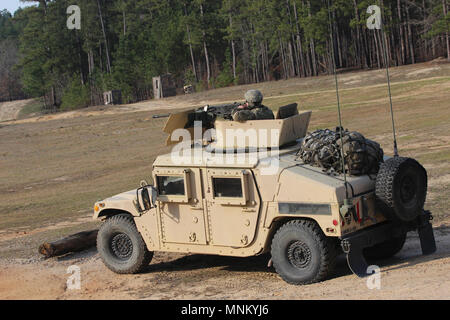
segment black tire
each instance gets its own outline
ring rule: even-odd
[[[105,265],[111,270],[120,274],[129,274],[141,272],[150,262],[153,256],[153,252],[148,251],[144,241],[137,229],[132,217],[128,215],[120,214],[107,219],[100,228],[97,237],[97,249]]]
[[[271,251],[273,266],[282,279],[291,284],[307,284],[321,281],[328,277],[333,271],[337,254],[336,243],[325,236],[320,228],[314,221],[304,220],[291,220],[280,227],[274,236],[272,242]]]
[[[379,206],[381,210],[389,219],[406,222],[413,221],[422,213],[426,197],[427,189],[427,174],[425,169],[415,159],[400,157],[395,157],[387,160],[381,165],[376,180],[376,186],[375,190]]]
[[[364,248],[363,253],[366,259],[370,260],[387,259],[391,257],[400,252],[404,245],[406,240],[406,234],[401,235],[401,236],[393,238],[369,248]]]

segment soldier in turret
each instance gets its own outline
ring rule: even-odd
[[[243,121],[251,120],[274,119],[274,115],[272,111],[266,106],[262,104],[263,97],[262,93],[258,90],[250,90],[245,93],[245,97],[246,101],[244,104],[239,106],[232,111],[232,117],[234,121],[245,122]]]

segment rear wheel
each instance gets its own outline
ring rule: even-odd
[[[367,259],[372,260],[383,259],[387,259],[393,256],[399,252],[403,247],[406,240],[406,234],[401,235],[401,236],[393,238],[369,248],[365,248],[363,252],[364,255]]]
[[[292,220],[281,226],[276,233],[272,241],[271,252],[273,265],[277,273],[287,282],[291,284],[307,284],[322,281],[331,274],[334,268],[335,260],[337,253],[335,243],[330,239],[325,236],[320,228],[315,222],[306,220]]]
[[[148,251],[144,241],[137,229],[132,217],[128,215],[120,214],[107,219],[103,224],[99,230],[97,238],[97,249],[104,263],[108,268],[117,273],[137,273],[142,271],[150,262],[153,256],[153,252]]]

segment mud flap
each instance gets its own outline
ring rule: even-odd
[[[390,223],[386,223],[364,229],[341,238],[341,246],[346,256],[349,267],[358,277],[365,277],[371,274],[367,274],[368,265],[363,253],[364,248],[370,247],[388,240],[397,235],[405,233],[413,230],[417,230],[419,235],[422,252],[425,255],[434,253],[436,250],[436,245],[432,226],[429,220],[432,220],[432,214],[428,211],[423,211],[423,213],[418,217],[416,222],[401,225]]]
[[[363,248],[371,247],[377,244],[385,241],[392,237],[392,236],[401,232],[405,232],[401,226],[397,226],[390,223],[386,223],[369,228],[354,233],[348,236],[341,238],[341,246],[346,256],[348,265],[352,272],[361,278],[371,275],[367,272],[369,266],[363,254]]]
[[[363,247],[357,244],[353,243],[353,244],[347,240],[342,240],[341,245],[343,250],[346,255],[347,262],[349,267],[354,274],[361,278],[368,276],[367,272],[368,266],[367,262],[363,254]]]
[[[424,211],[423,214],[418,217],[418,232],[420,240],[421,247],[423,255],[427,255],[436,252],[436,244],[433,229],[430,220],[432,220],[432,214],[428,211]]]

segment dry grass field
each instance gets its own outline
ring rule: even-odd
[[[94,249],[86,253],[60,259],[43,260],[38,256],[37,247],[43,240],[54,240],[64,235],[95,227],[98,223],[91,221],[92,206],[95,201],[136,187],[141,179],[150,180],[153,161],[157,155],[171,151],[164,144],[166,136],[161,130],[166,119],[152,119],[153,114],[172,112],[177,109],[221,102],[241,101],[246,90],[257,87],[265,94],[264,104],[274,109],[288,103],[297,102],[302,110],[313,110],[310,130],[337,126],[336,99],[333,76],[322,76],[311,79],[296,79],[220,89],[183,96],[122,106],[89,108],[77,111],[0,122],[0,264],[0,298],[244,298],[339,298],[339,286],[352,287],[362,281],[351,275],[342,261],[340,277],[301,289],[286,285],[270,269],[264,268],[267,261],[262,258],[247,260],[213,257],[184,256],[165,254],[156,255],[148,273],[136,276],[119,276],[111,273],[101,264]],[[450,254],[449,241],[450,133],[450,64],[441,61],[391,69],[392,90],[400,154],[418,159],[429,172],[429,190],[426,208],[433,212],[438,230],[438,251],[431,260],[417,257],[416,238],[409,238],[404,257],[416,257],[413,264],[396,257],[391,263],[408,266],[398,268],[388,264],[386,277],[393,277],[391,289],[377,293],[379,298],[428,298],[420,290],[409,296],[404,275],[412,267],[414,273],[430,267],[429,278],[424,278],[410,288],[424,286],[435,297],[450,298],[448,277]],[[392,136],[385,74],[382,69],[338,74],[344,127],[359,132],[381,144],[386,154],[392,154]],[[65,289],[65,268],[75,262],[84,266],[91,288],[75,294]],[[206,296],[205,286],[216,286],[221,283],[224,290],[216,289]],[[276,295],[268,295],[269,290],[261,290],[260,285],[273,289]],[[0,113],[8,114],[6,104],[0,104]],[[365,288],[359,296],[372,298]],[[241,290],[235,285],[236,279],[246,288]],[[41,276],[33,274],[33,270],[41,270]],[[53,279],[47,286],[42,287],[46,280]],[[261,279],[261,284],[254,284],[254,279]],[[447,282],[438,281],[442,275]]]

